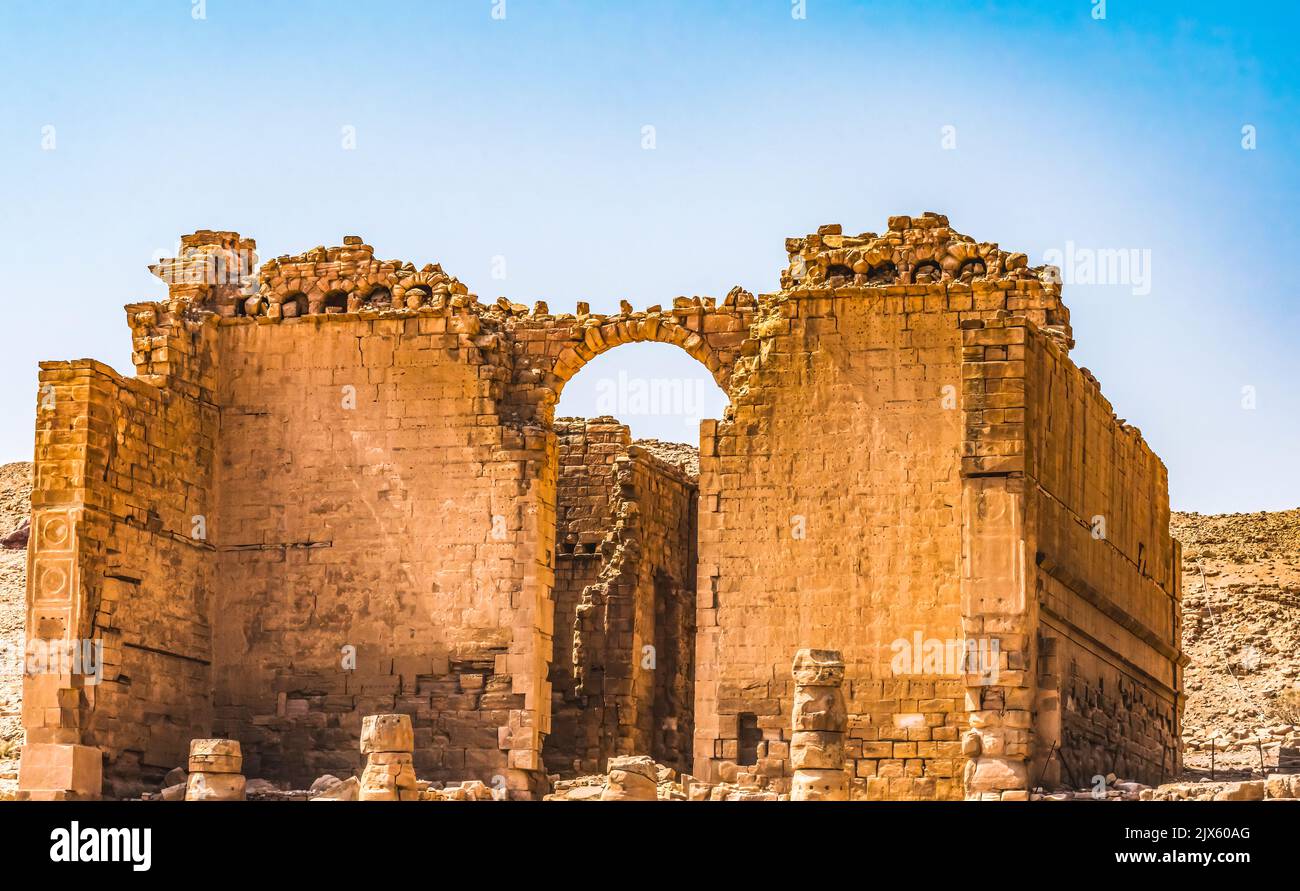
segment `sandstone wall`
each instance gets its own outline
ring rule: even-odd
[[[323,772],[355,769],[362,715],[407,712],[415,723],[417,771],[433,779],[507,777],[511,747],[534,752],[538,677],[518,667],[536,664],[535,620],[521,594],[536,553],[526,543],[524,506],[544,469],[527,472],[517,456],[524,437],[501,425],[496,415],[500,361],[487,335],[482,349],[463,331],[478,319],[438,316],[372,320],[328,314],[265,325],[233,318],[220,327],[222,434],[218,455],[220,579],[215,608],[222,619],[213,638],[217,734],[241,740],[250,774],[308,783]]]
[[[553,649],[548,678],[551,685],[551,731],[544,743],[545,764],[549,772],[568,774],[589,769],[603,769],[603,765],[590,763],[599,759],[599,749],[588,755],[585,698],[577,697],[573,658],[575,614],[584,589],[597,581],[606,559],[599,546],[612,529],[614,509],[614,461],[632,442],[627,428],[612,419],[556,419],[557,457],[556,533]]]
[[[1035,766],[1050,782],[1060,777],[1080,787],[1090,786],[1093,775],[1117,774],[1153,784],[1173,777],[1180,769],[1179,718],[1182,663],[1178,544],[1170,537],[1167,471],[1134,428],[1117,419],[1094,378],[1041,335],[1026,339],[1026,469],[1030,572],[1038,606],[1039,696]],[[1048,762],[1052,744],[1059,745],[1059,754]]]
[[[103,364],[88,360],[42,363],[38,399],[32,539],[29,548],[28,637],[102,643],[102,677],[98,684],[62,673],[29,675],[25,680],[24,721],[30,742],[76,742],[101,748],[106,756],[105,785],[116,794],[128,794],[154,784],[166,771],[184,763],[190,738],[211,726],[211,598],[215,552],[204,528],[213,511],[212,470],[218,415],[212,402],[210,369],[215,330],[211,324],[186,326],[163,305],[128,306],[140,379],[125,379]]]
[[[776,300],[757,327],[759,354],[745,393],[735,399],[735,417],[706,430],[701,449],[701,546],[696,761],[697,773],[756,780],[782,789],[789,787],[790,654],[802,647],[842,650],[847,667],[848,751],[855,797],[956,797],[960,791],[961,684],[956,674],[891,671],[894,640],[960,638],[958,580],[960,481],[958,475],[960,338],[955,324],[970,295],[954,306],[939,287],[840,294],[795,292]]]

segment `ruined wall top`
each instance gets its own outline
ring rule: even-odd
[[[169,284],[169,297],[194,311],[210,311],[224,317],[266,317],[273,320],[316,314],[429,310],[509,317],[552,315],[543,301],[530,308],[503,298],[483,305],[462,281],[446,273],[439,264],[377,259],[373,248],[356,235],[345,236],[340,247],[317,246],[300,254],[279,256],[258,267],[254,241],[229,231],[202,230],[182,237],[180,256],[159,261],[149,269]],[[779,278],[782,293],[858,286],[881,287],[986,282],[1032,283],[1050,297],[1060,297],[1059,277],[1052,266],[1029,267],[1027,254],[1006,252],[993,243],[979,242],[950,228],[946,215],[928,212],[918,216],[891,216],[885,234],[844,235],[839,224],[822,226],[815,233],[785,241],[789,262]],[[755,307],[759,301],[738,286],[723,299],[675,297],[672,310]],[[574,317],[581,319],[590,315],[588,304],[579,301]],[[631,305],[622,301],[621,314],[632,313]],[[645,312],[659,313],[656,305]]]
[[[881,236],[871,232],[845,236],[839,223],[821,226],[816,233],[785,241],[790,263],[781,273],[781,289],[826,285],[864,285],[929,284],[947,281],[970,282],[977,279],[1032,280],[1055,283],[1049,267],[1029,267],[1027,254],[1002,251],[996,243],[980,243],[950,228],[947,216],[927,211],[918,217],[895,216],[888,219],[888,231]]]

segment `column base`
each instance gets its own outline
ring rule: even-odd
[[[19,784],[15,799],[36,801],[67,800],[99,800],[102,796],[102,753],[98,748],[76,744],[28,743],[23,748],[19,768]]]

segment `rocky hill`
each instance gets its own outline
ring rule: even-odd
[[[1300,511],[1223,515],[1173,514],[1171,531],[1183,543],[1183,645],[1191,661],[1184,674],[1188,697],[1184,718],[1185,761],[1190,773],[1209,771],[1212,751],[1216,768],[1255,769],[1276,767],[1289,751],[1300,749],[1300,603]]]
[[[0,548],[0,798],[16,786],[17,760],[22,739],[21,716],[21,653],[24,639],[23,630],[26,569],[26,552],[24,547]],[[30,509],[31,474],[32,464],[25,462],[0,465],[0,538],[4,538],[27,519]]]

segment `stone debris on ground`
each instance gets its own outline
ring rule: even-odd
[[[1038,788],[1029,798],[1037,801],[1228,801],[1300,800],[1300,773],[1274,773],[1261,780],[1231,781],[1214,782],[1206,778],[1197,782],[1179,781],[1152,787],[1139,783],[1113,779],[1113,774],[1105,784],[1099,782],[1096,788],[1084,790],[1058,790],[1050,793]]]
[[[606,773],[563,779],[558,776],[550,776],[552,792],[544,797],[544,801],[765,801],[788,800],[790,795],[727,782],[712,784],[658,763],[648,756],[617,756],[609,759]]]

